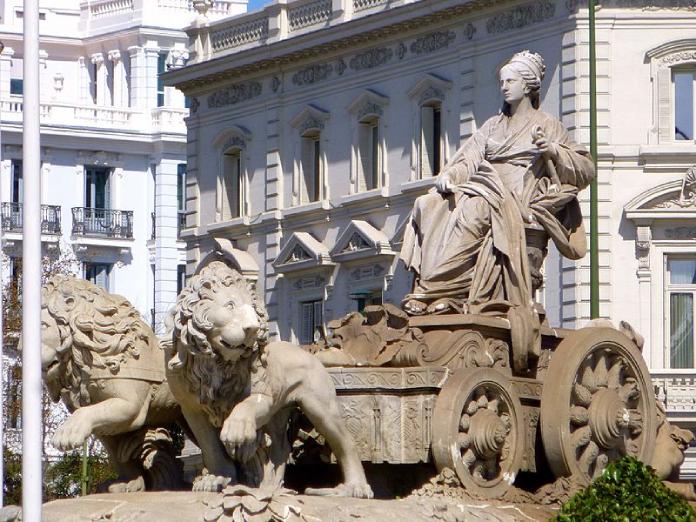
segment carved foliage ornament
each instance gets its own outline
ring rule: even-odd
[[[324,129],[324,123],[318,119],[312,117],[308,117],[298,128],[300,135],[304,135],[306,133],[310,131],[320,131]]]
[[[331,63],[323,63],[310,66],[295,73],[292,78],[293,83],[298,86],[315,83],[326,79],[330,78],[334,69]]]
[[[234,85],[211,94],[207,99],[209,108],[217,108],[229,105],[233,105],[245,101],[252,99],[260,95],[262,91],[262,87],[260,83],[251,81],[246,83]]]
[[[385,47],[375,48],[356,55],[348,62],[352,70],[362,70],[369,69],[383,65],[389,62],[392,58],[394,53],[391,48]]]
[[[532,3],[516,7],[512,9],[496,15],[490,18],[486,24],[488,34],[494,34],[525,27],[530,25],[539,23],[554,17],[555,13],[555,3],[547,1]]]
[[[678,198],[675,198],[664,201],[656,205],[656,208],[682,208],[693,207],[696,203],[696,164],[687,170],[683,180],[681,190]]]
[[[452,31],[437,31],[415,40],[410,46],[410,51],[416,54],[430,53],[445,48],[456,39],[456,34]]]
[[[675,53],[667,56],[662,59],[662,64],[669,66],[674,64],[688,62],[692,62],[696,61],[696,50],[688,50]]]

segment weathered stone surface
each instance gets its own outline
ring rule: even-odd
[[[279,496],[281,503],[299,508],[305,520],[317,522],[368,521],[393,522],[412,522],[446,520],[454,522],[467,520],[492,521],[547,520],[554,512],[546,507],[530,505],[515,505],[508,503],[481,502],[439,498],[412,498],[401,500],[369,500],[349,498],[298,496]],[[222,495],[202,492],[148,492],[142,493],[92,495],[79,499],[53,501],[44,506],[44,522],[94,522],[98,521],[125,522],[165,520],[169,522],[201,522],[209,504]]]

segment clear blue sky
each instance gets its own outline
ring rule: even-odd
[[[268,4],[273,0],[249,0],[248,7],[248,11],[250,11],[255,10]]]

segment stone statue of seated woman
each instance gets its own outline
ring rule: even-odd
[[[540,55],[524,51],[514,55],[500,71],[500,87],[504,100],[501,112],[488,120],[463,144],[435,180],[435,190],[416,199],[400,256],[415,276],[413,292],[406,297],[403,308],[410,314],[439,313],[494,313],[508,316],[513,324],[520,324],[519,341],[528,344],[539,319],[532,296],[541,283],[540,270],[549,237],[561,254],[570,259],[579,259],[586,253],[586,242],[577,195],[595,176],[593,161],[585,149],[572,141],[562,123],[539,109],[540,90],[546,67]]]

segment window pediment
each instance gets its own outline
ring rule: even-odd
[[[389,98],[380,94],[375,91],[370,89],[366,89],[348,105],[347,110],[356,117],[359,122],[371,118],[378,118],[382,116],[384,112],[384,108],[389,102]]]
[[[325,123],[330,118],[330,113],[313,105],[308,105],[303,109],[294,117],[290,121],[290,125],[298,130],[300,135],[304,135],[311,132],[320,132],[324,129]]]
[[[646,60],[661,67],[669,67],[685,63],[696,63],[696,39],[683,39],[663,44],[651,50],[646,53]]]
[[[334,266],[327,248],[310,234],[305,232],[295,232],[290,237],[272,264],[276,272],[281,273],[291,272],[315,268],[330,267]]]
[[[393,251],[386,235],[365,221],[359,220],[353,220],[340,235],[335,246],[331,251],[331,257],[334,261],[341,262],[374,257],[379,256],[394,256],[395,252]]]
[[[247,143],[252,139],[252,135],[249,130],[241,126],[235,125],[220,132],[213,141],[213,146],[223,151],[230,149],[247,149]]]
[[[446,91],[451,88],[452,82],[434,74],[428,73],[415,84],[408,92],[409,97],[416,100],[421,105],[434,102],[444,102]]]
[[[642,193],[627,204],[624,210],[628,219],[634,220],[671,219],[696,215],[696,165],[688,169],[683,179],[671,181],[652,188]]]

